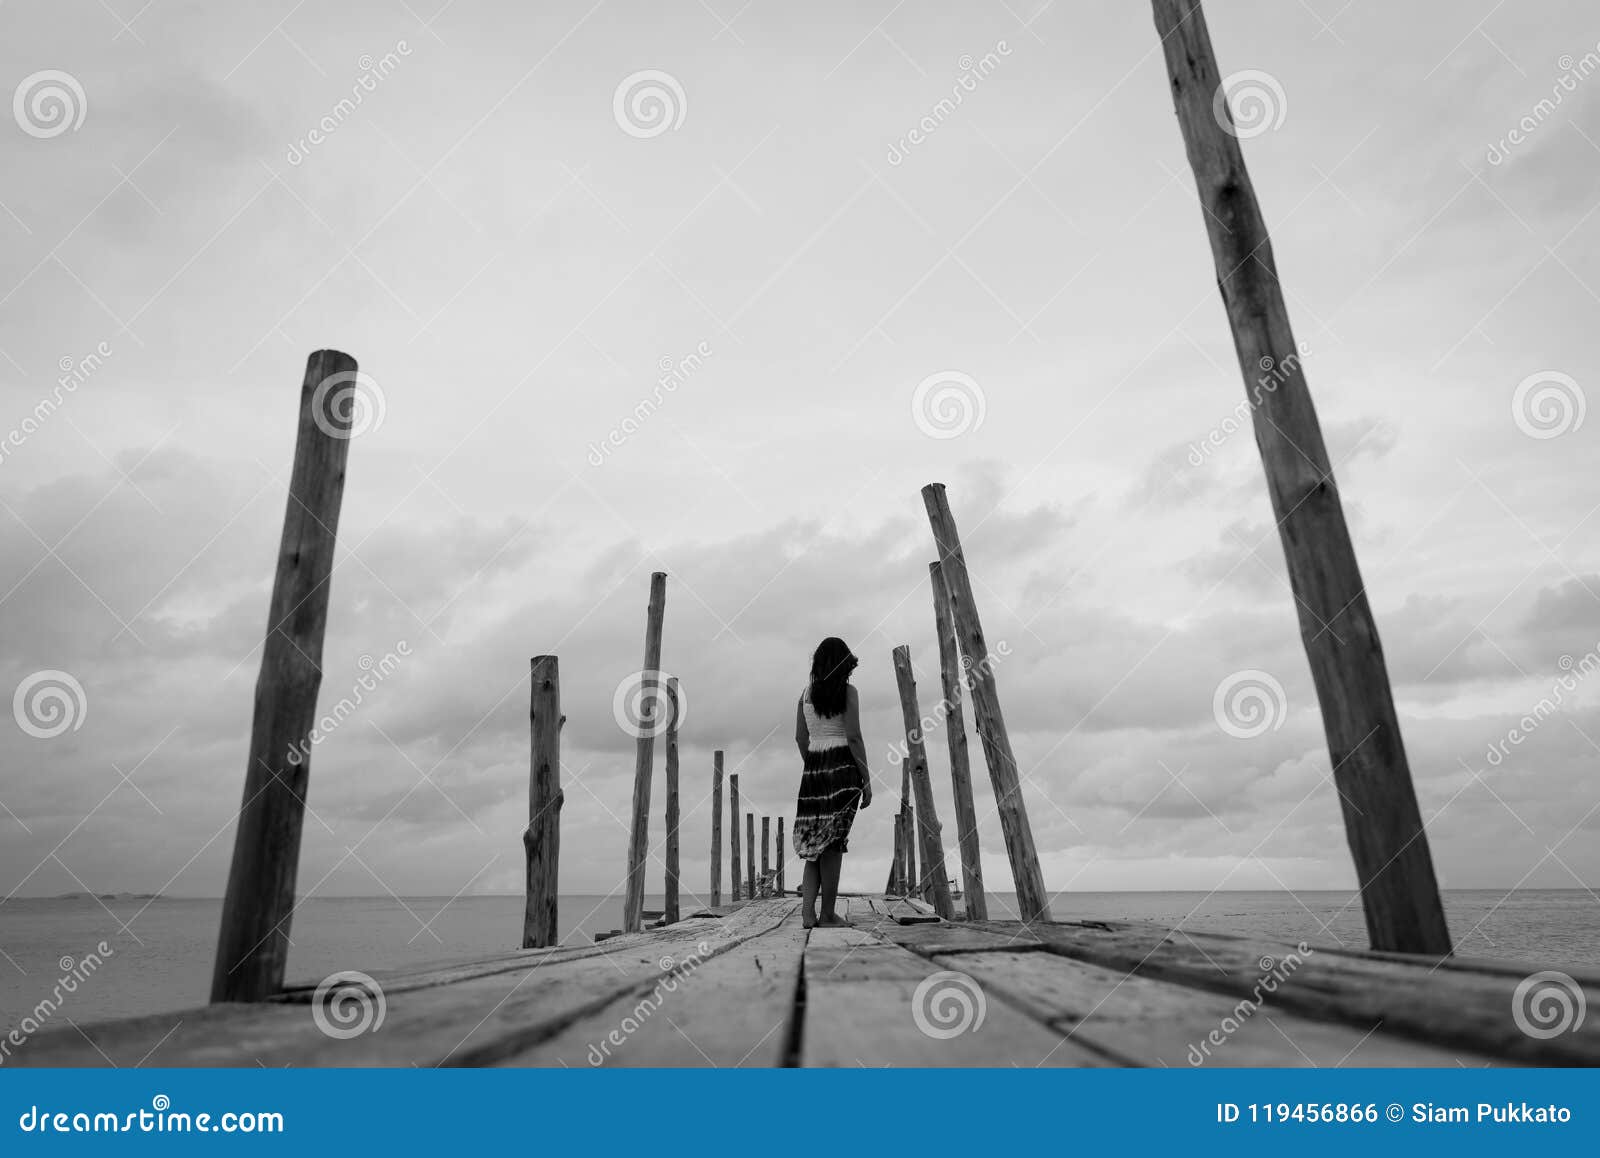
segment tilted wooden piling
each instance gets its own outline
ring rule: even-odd
[[[667,680],[667,708],[669,715],[666,733],[665,757],[666,793],[666,849],[664,922],[670,925],[680,920],[679,771],[678,714],[679,710],[679,681],[675,676]]]
[[[913,804],[909,760],[902,763],[903,777],[900,816],[902,831],[903,875],[903,893],[908,896],[921,896],[921,881],[918,875],[915,830],[915,816]]]
[[[951,773],[959,851],[963,872],[964,915],[971,920],[988,920],[982,872],[980,849],[961,690],[962,666],[950,602],[949,590],[941,564],[936,560],[929,565],[940,660],[943,723]]]
[[[777,820],[775,855],[776,863],[776,883],[777,891],[780,896],[786,895],[785,876],[785,868],[787,856],[787,850],[785,844],[785,817],[779,816]]]
[[[715,750],[713,756],[712,827],[710,862],[710,902],[713,908],[722,904],[722,846],[724,755],[723,750]]]
[[[731,885],[730,900],[735,903],[740,901],[743,888],[741,858],[739,775],[736,773],[729,776],[730,799],[729,818],[729,830]]]
[[[1049,902],[1020,786],[1018,768],[1005,725],[994,676],[994,665],[980,622],[957,528],[942,483],[924,486],[922,494],[938,551],[938,560],[950,592],[952,612],[961,652],[968,662],[969,688],[972,694],[976,727],[983,747],[1015,885],[1020,915],[1025,921],[1050,920]]]
[[[746,814],[746,831],[747,871],[746,885],[748,898],[754,900],[757,896],[757,886],[755,844],[755,817],[753,812]]]
[[[761,880],[765,884],[770,868],[769,851],[771,831],[770,817],[764,815],[761,819]]]
[[[1448,955],[1451,942],[1391,693],[1379,635],[1362,580],[1318,420],[1289,320],[1265,221],[1260,211],[1229,113],[1219,122],[1225,100],[1204,15],[1198,0],[1153,0],[1155,23],[1163,44],[1178,120],[1198,189],[1221,293],[1252,407],[1255,435],[1285,556],[1303,642],[1319,699],[1333,769],[1373,949]]]
[[[900,645],[893,650],[893,664],[897,680],[907,744],[907,762],[916,799],[919,836],[922,848],[923,871],[927,879],[926,893],[938,916],[946,920],[954,919],[954,909],[944,857],[941,828],[938,819],[921,726],[921,717],[908,645]]]
[[[210,998],[212,1002],[262,1001],[282,989],[309,775],[310,755],[336,537],[354,412],[348,393],[356,388],[357,363],[349,354],[322,349],[309,356],[300,392],[296,444],[260,669],[255,689],[251,737],[233,856],[223,905]]]
[[[526,866],[525,907],[522,948],[551,947],[558,943],[558,885],[560,814],[564,799],[560,783],[560,733],[564,720],[560,707],[558,657],[545,655],[531,659],[530,733],[531,753],[528,825],[523,834]]]
[[[639,703],[641,715],[638,730],[632,818],[628,856],[628,872],[624,912],[624,932],[637,932],[641,929],[645,890],[645,863],[648,850],[649,824],[654,738],[659,726],[660,662],[666,579],[665,572],[652,573],[647,613],[646,640],[643,668],[640,673]]]

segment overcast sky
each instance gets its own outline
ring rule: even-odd
[[[305,356],[327,345],[357,356],[377,403],[351,447],[319,702],[328,711],[388,652],[411,653],[314,752],[300,885],[320,895],[520,890],[528,756],[528,657],[558,653],[565,701],[562,891],[608,893],[621,881],[634,741],[612,718],[613,690],[640,666],[649,572],[669,572],[663,666],[683,680],[684,881],[705,889],[714,747],[758,813],[791,815],[798,773],[792,709],[818,639],[836,633],[853,645],[880,798],[852,834],[846,887],[882,887],[900,776],[886,753],[902,736],[889,652],[910,644],[926,710],[938,686],[920,486],[943,480],[962,528],[988,636],[1011,650],[996,669],[1048,883],[1054,889],[1351,887],[1354,883],[1314,697],[1252,437],[1232,429],[1243,391],[1148,9],[1140,3],[602,3],[34,0],[0,8],[0,76],[18,97],[0,138],[0,663],[7,696],[41,672],[67,672],[84,690],[62,734],[22,712],[0,730],[0,892],[24,896],[87,889],[219,895],[225,885]],[[1576,678],[1600,639],[1599,415],[1582,421],[1600,334],[1600,58],[1592,3],[1211,3],[1220,68],[1261,97],[1245,143],[1388,657],[1418,793],[1445,887],[1600,887],[1600,681]],[[1217,688],[1237,672],[1264,672],[1284,693],[1259,736],[1213,711]],[[1011,886],[982,763],[977,797],[990,886]],[[1576,685],[1514,745],[1505,740],[1571,665]],[[954,833],[942,735],[929,742],[946,832]],[[658,393],[662,367],[691,360],[681,381]]]

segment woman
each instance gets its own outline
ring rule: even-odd
[[[804,927],[836,927],[850,924],[836,914],[835,907],[847,838],[857,810],[869,806],[872,795],[865,746],[860,732],[858,696],[848,679],[859,661],[842,640],[832,636],[822,641],[814,653],[809,683],[799,700],[796,721],[796,741],[804,762],[793,827],[793,846],[805,863],[802,885]],[[820,917],[816,907],[819,890],[823,901]]]

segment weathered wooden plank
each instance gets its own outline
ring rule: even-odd
[[[1219,117],[1221,78],[1199,0],[1154,0],[1155,21],[1167,63],[1177,116],[1196,181],[1220,290],[1250,400],[1254,431],[1285,556],[1303,643],[1311,668],[1372,948],[1419,953],[1449,954],[1451,943],[1379,638],[1283,296],[1270,240],[1230,117]]]
[[[1106,1064],[1100,1056],[1069,1040],[1065,1034],[1021,1013],[999,1000],[988,1000],[978,988],[912,952],[871,937],[868,943],[837,943],[860,930],[817,929],[805,954],[806,1011],[801,1038],[801,1064],[808,1066],[871,1066],[880,1065],[957,1066],[1010,1065],[1087,1066]]]
[[[985,640],[960,539],[943,484],[930,484],[921,490],[938,550],[938,561],[950,590],[951,606],[962,653],[968,662],[968,685],[974,705],[975,724],[985,755],[1022,916],[1031,920],[1050,920],[1049,901],[1020,786],[1017,765],[1003,716],[995,680],[993,659]]]
[[[791,919],[796,901],[749,906],[719,921],[683,922],[650,936],[619,938],[605,947],[603,964],[587,957],[547,963],[397,994],[384,991],[383,1001],[367,1000],[364,1019],[338,1015],[357,1013],[358,1004],[283,1003],[247,1016],[197,1016],[195,1010],[157,1017],[58,1029],[37,1035],[12,1061],[24,1065],[128,1065],[144,1060],[149,1065],[486,1065],[520,1053],[627,994],[647,992],[667,971],[680,969],[688,952],[704,962]],[[363,1023],[367,1030],[348,1037],[331,1036],[325,1025],[340,1033]]]
[[[735,903],[740,902],[743,889],[743,878],[741,860],[741,841],[739,828],[740,814],[739,775],[735,773],[729,776],[729,829],[731,884],[730,898]]]
[[[1476,973],[1462,968],[1446,972],[1421,961],[1413,965],[1385,957],[1326,952],[1271,940],[1144,927],[1083,923],[1035,924],[1032,929],[1050,951],[1116,970],[1241,997],[1256,995],[1273,968],[1287,976],[1266,998],[1267,1003],[1309,1016],[1364,1027],[1381,1022],[1386,1032],[1408,1035],[1425,1042],[1532,1064],[1600,1064],[1600,1024],[1593,1017],[1549,1039],[1530,1036],[1519,1027],[1514,1013],[1519,979],[1501,972]],[[1589,1006],[1600,1004],[1600,987],[1583,986],[1584,1001]],[[1004,932],[1008,925],[991,922],[978,926]]]
[[[1380,1022],[1363,1027],[1315,1020],[1259,1003],[1136,976],[1043,952],[972,952],[932,956],[934,963],[970,975],[992,999],[1000,996],[1061,1030],[1074,1041],[1119,1063],[1144,1066],[1427,1066],[1480,1065],[1489,1060],[1476,1054],[1436,1048],[1381,1032]]]
[[[916,892],[932,899],[935,910],[940,917],[948,919],[954,916],[942,839],[923,738],[921,716],[908,644],[893,648],[892,658],[902,710],[903,725],[906,737],[906,762],[916,799],[917,832],[921,842],[924,883]]]
[[[296,443],[260,668],[255,690],[250,744],[232,860],[223,905],[210,996],[212,1002],[262,1001],[279,991],[284,980],[307,789],[331,577],[353,417],[360,403],[356,359],[335,350],[318,350],[308,358],[300,394]]]
[[[666,573],[654,572],[651,579],[647,616],[644,661],[639,676],[639,717],[625,896],[623,922],[623,931],[634,932],[641,928],[644,903],[654,739],[660,727],[662,711],[659,698],[661,644],[664,616]]]
[[[961,692],[962,667],[948,584],[941,564],[936,560],[929,564],[940,663],[943,723],[950,766],[959,851],[962,867],[966,918],[982,920],[988,917],[976,812],[971,778],[970,759]]]
[[[680,974],[662,980],[642,995],[630,994],[577,1021],[543,1043],[502,1063],[508,1065],[738,1067],[783,1065],[794,1028],[795,1004],[806,939],[806,931],[792,920],[774,930],[748,940],[705,963],[690,963]]]
[[[927,955],[933,953],[955,954],[970,951],[1019,950],[1038,947],[1039,941],[1027,928],[1019,926],[1015,932],[1002,933],[988,929],[974,929],[965,924],[952,924],[922,917],[915,923],[904,924],[890,917],[872,930],[888,941]]]
[[[558,657],[546,655],[531,659],[530,725],[531,747],[528,825],[524,832],[526,883],[522,944],[524,948],[553,947],[558,941],[558,913],[560,814],[564,799],[560,783],[560,733],[564,720],[560,707]]]

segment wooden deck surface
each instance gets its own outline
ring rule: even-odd
[[[318,1004],[313,985],[293,988],[269,1004],[233,1005],[49,1030],[15,1053],[11,1065],[229,1065],[836,1066],[1246,1066],[1600,1064],[1600,977],[1576,975],[1592,1016],[1553,1037],[1533,1036],[1514,1017],[1517,989],[1538,967],[1454,958],[1446,961],[1297,946],[1266,939],[1111,922],[942,922],[920,901],[849,897],[850,928],[803,930],[796,899],[764,900],[693,915],[673,926],[581,947],[518,951],[426,968],[372,974],[381,996]]]

